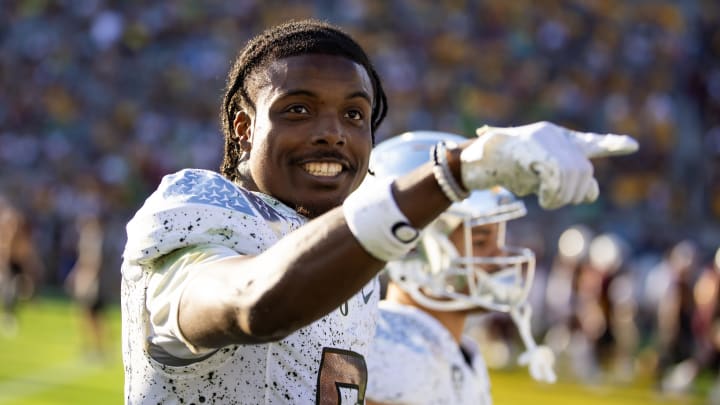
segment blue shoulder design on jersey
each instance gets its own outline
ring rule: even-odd
[[[181,201],[200,204],[205,204],[238,211],[251,216],[256,216],[248,200],[249,193],[245,194],[244,190],[234,187],[228,180],[213,172],[202,171],[187,169],[166,177],[168,185],[162,196],[167,200]]]
[[[258,254],[284,235],[302,224],[301,218],[282,215],[277,209],[257,196],[212,171],[197,169],[186,169],[164,177],[157,190],[146,201],[127,226],[128,240],[123,256],[131,263],[147,263],[173,250],[187,246],[201,244],[219,244],[230,248],[241,254]]]
[[[408,349],[416,353],[426,353],[437,341],[437,339],[430,329],[426,328],[425,325],[419,322],[415,319],[406,315],[385,310],[381,308],[376,331],[376,339],[384,340],[403,345]]]

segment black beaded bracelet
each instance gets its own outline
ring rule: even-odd
[[[444,142],[441,141],[432,148],[431,153],[434,163],[433,172],[434,176],[440,187],[450,201],[457,202],[462,201],[470,195],[470,192],[462,189],[455,179],[450,169],[447,157],[447,149]]]

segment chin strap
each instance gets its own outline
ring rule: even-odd
[[[518,330],[526,349],[518,358],[518,363],[522,366],[528,366],[531,377],[537,381],[549,383],[555,383],[557,379],[556,375],[553,369],[555,358],[554,353],[545,345],[538,346],[531,334],[530,327],[531,314],[532,312],[530,305],[526,302],[520,306],[511,308],[510,314]]]

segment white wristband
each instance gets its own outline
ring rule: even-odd
[[[388,261],[404,257],[415,245],[418,239],[419,231],[411,225],[409,221],[399,209],[392,195],[392,181],[388,180],[371,185],[359,192],[352,193],[343,204],[343,210],[346,221],[350,230],[358,241],[369,254],[382,261]]]

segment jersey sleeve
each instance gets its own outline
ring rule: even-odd
[[[161,348],[165,352],[174,357],[184,359],[200,358],[215,350],[199,348],[191,344],[181,333],[178,323],[178,310],[180,299],[184,290],[193,276],[205,266],[222,259],[238,255],[238,253],[229,248],[219,245],[199,245],[178,250],[167,255],[156,261],[155,270],[151,273],[146,296],[146,302],[151,330],[149,336],[150,344]]]
[[[149,265],[153,261],[175,250],[191,246],[208,244],[225,246],[241,254],[256,254],[262,251],[262,247],[275,242],[280,234],[267,225],[273,222],[273,211],[249,192],[235,185],[216,173],[204,170],[186,169],[174,174],[165,176],[158,188],[145,202],[128,224],[126,228],[128,239],[123,255],[124,259],[131,265]]]

